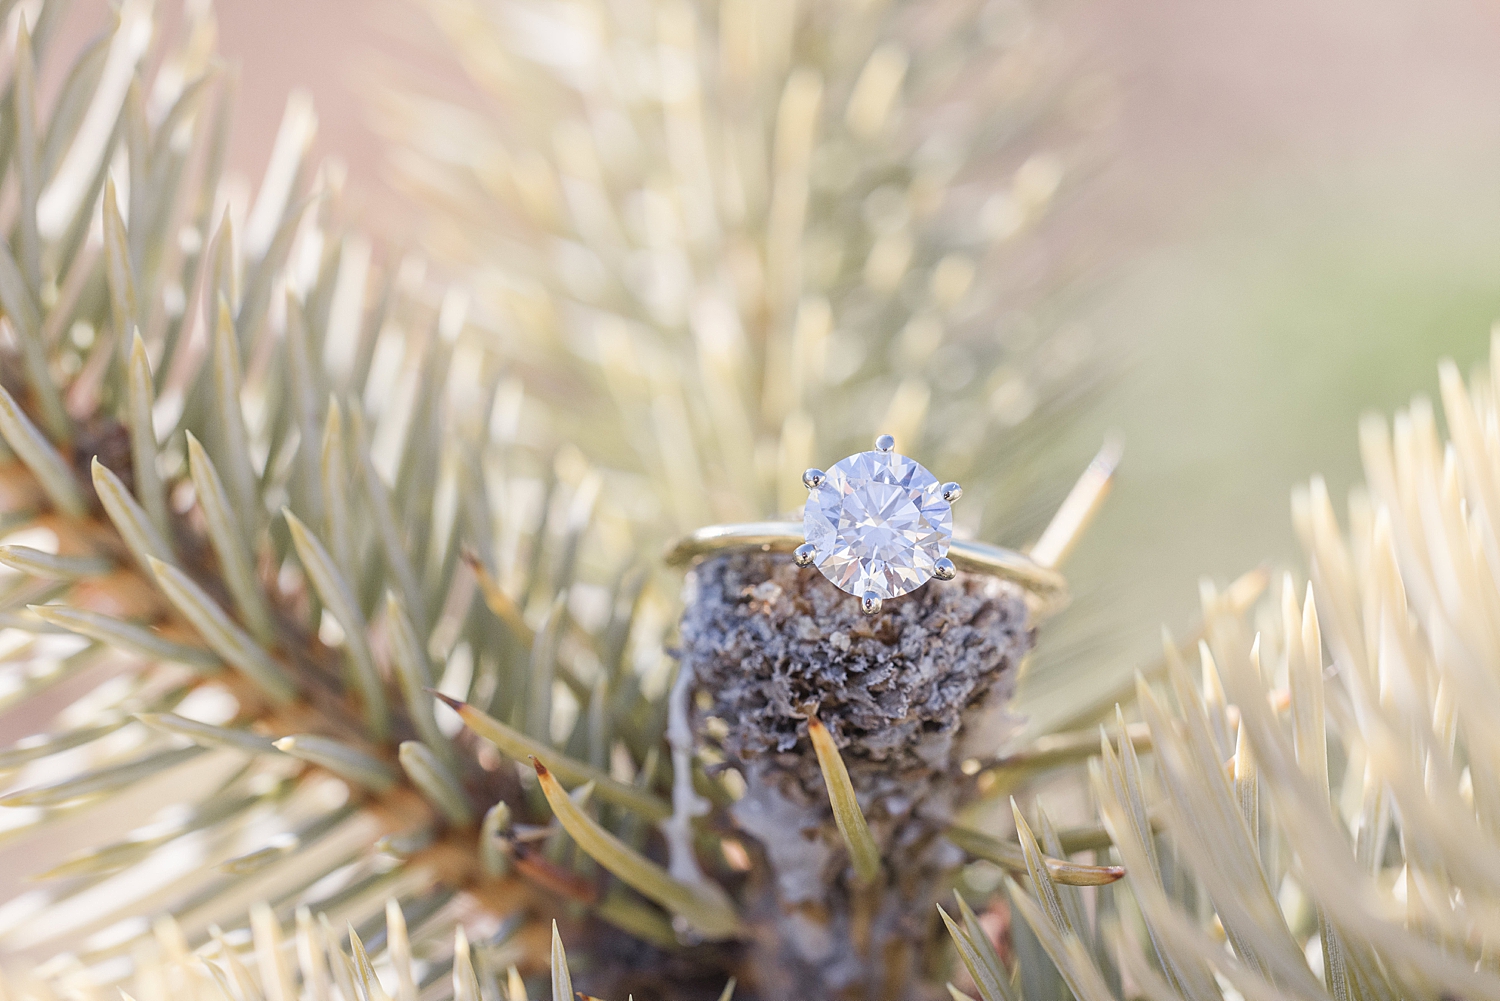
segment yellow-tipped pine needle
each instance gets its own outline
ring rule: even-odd
[[[593,910],[598,917],[633,936],[668,951],[679,951],[682,946],[674,929],[671,918],[657,906],[620,887],[616,887],[595,904]]]
[[[880,853],[861,810],[846,768],[831,735],[814,714],[808,718],[808,730],[828,792],[836,824],[843,838],[858,881],[869,886],[879,879],[882,865]]]
[[[1018,874],[1028,872],[1024,853],[1018,844],[958,826],[950,826],[945,833],[948,840],[969,854],[991,862]],[[1049,877],[1054,882],[1067,885],[1082,886],[1106,885],[1117,881],[1125,875],[1124,867],[1087,865],[1043,855],[1044,864]]]
[[[462,557],[471,570],[487,606],[512,632],[520,643],[529,646],[535,639],[535,632],[526,622],[517,604],[504,591],[494,579],[477,553],[466,547],[462,550]]]
[[[1123,449],[1117,440],[1109,440],[1102,446],[1068,494],[1037,541],[1030,549],[1031,558],[1043,566],[1054,568],[1060,566],[1080,539],[1107,497]]]
[[[1288,585],[1285,597],[1284,619],[1288,650],[1288,682],[1291,699],[1295,754],[1299,765],[1325,800],[1330,800],[1326,735],[1326,702],[1323,684],[1323,668],[1320,633],[1313,591],[1309,583],[1301,612],[1297,608],[1295,595]]]
[[[665,869],[647,859],[601,826],[578,807],[541,761],[534,759],[534,766],[543,792],[562,826],[584,852],[630,887],[683,919],[707,939],[734,938],[742,929],[731,900],[716,885],[708,882],[693,887],[677,881]]]
[[[563,781],[574,784],[593,782],[600,798],[632,810],[654,821],[666,820],[673,813],[667,802],[645,791],[612,779],[608,775],[523,734],[463,702],[434,691],[432,695],[442,701],[457,713],[468,727],[481,737],[493,744],[506,756],[520,763],[533,758],[555,773]]]

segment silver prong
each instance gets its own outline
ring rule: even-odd
[[[952,580],[956,575],[956,568],[954,563],[948,558],[944,557],[937,560],[934,565],[933,575],[936,579],[946,581]]]
[[[809,468],[804,473],[802,477],[803,484],[810,490],[815,489],[822,485],[825,479],[825,474],[823,470],[815,468]]]
[[[950,504],[959,500],[963,493],[962,487],[956,482],[951,481],[944,484],[942,488],[942,498]]]
[[[882,608],[883,602],[881,598],[873,592],[866,592],[861,600],[861,608],[864,613],[868,615],[874,615],[879,614]]]
[[[814,559],[816,552],[816,547],[811,543],[806,543],[796,548],[793,555],[795,564],[799,567],[807,568],[813,565]]]
[[[887,434],[883,434],[876,438],[875,448],[879,452],[890,452],[894,450],[895,441],[892,435]]]

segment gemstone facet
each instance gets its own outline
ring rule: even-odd
[[[858,597],[893,598],[911,592],[933,578],[936,562],[946,556],[952,539],[952,510],[937,479],[918,462],[892,451],[865,451],[845,458],[826,471],[821,482],[810,490],[804,513],[805,540],[816,548],[813,562],[828,579],[843,590]]]

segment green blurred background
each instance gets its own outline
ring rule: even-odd
[[[1126,448],[1115,491],[1068,569],[1078,593],[1077,607],[1048,634],[1076,638],[1082,649],[1045,642],[1022,698],[1041,698],[1099,666],[1124,678],[1158,652],[1161,622],[1183,635],[1192,625],[1200,576],[1223,583],[1264,561],[1277,570],[1302,566],[1289,515],[1289,490],[1315,473],[1323,473],[1338,504],[1360,477],[1355,423],[1366,410],[1389,412],[1419,393],[1435,395],[1437,359],[1448,355],[1466,367],[1487,358],[1490,325],[1500,314],[1500,192],[1478,154],[1464,161],[1400,160],[1353,165],[1336,178],[1270,177],[1227,196],[1202,217],[1197,231],[1126,264],[1091,309],[1090,324],[1099,335],[1126,337],[1139,346],[1132,365],[1068,446],[1081,463],[1107,428],[1122,431]]]
[[[1192,627],[1202,575],[1223,583],[1262,562],[1296,571],[1302,564],[1290,523],[1289,491],[1315,473],[1326,476],[1337,505],[1360,478],[1355,423],[1366,410],[1390,412],[1417,394],[1435,394],[1437,360],[1448,355],[1465,368],[1487,358],[1490,328],[1500,309],[1500,9],[1478,3],[1377,0],[1202,5],[1186,0],[1070,4],[1062,21],[1117,94],[1110,163],[1064,210],[1063,226],[1099,260],[1102,280],[1078,310],[1097,339],[1129,344],[1134,358],[1068,447],[1081,464],[1108,428],[1123,432],[1126,453],[1114,494],[1069,568],[1079,601],[1044,639],[1020,703],[1055,706],[1068,684],[1108,685],[1159,654],[1162,622],[1181,635]]]

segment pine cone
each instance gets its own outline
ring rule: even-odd
[[[709,700],[698,721],[700,734],[709,718],[724,721],[719,749],[744,775],[747,794],[733,806],[733,819],[760,844],[771,873],[758,916],[777,930],[764,946],[776,954],[756,968],[778,970],[780,980],[760,985],[769,997],[829,997],[878,985],[890,996],[904,996],[914,957],[931,938],[936,894],[963,856],[940,836],[976,785],[959,764],[976,753],[971,737],[993,744],[1005,733],[995,718],[1013,691],[1020,659],[1033,647],[1035,632],[1018,588],[996,579],[966,574],[947,584],[936,580],[871,616],[815,569],[799,569],[785,556],[750,553],[717,557],[703,562],[690,575],[682,624],[682,662]],[[885,859],[884,884],[872,890],[855,887],[806,725],[814,710],[838,743],[866,818]]]

